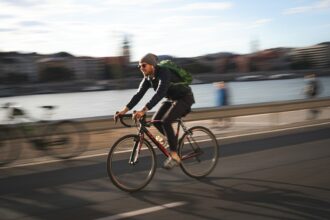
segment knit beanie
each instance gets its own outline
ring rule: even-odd
[[[145,55],[140,59],[140,63],[145,63],[155,66],[157,65],[158,57],[155,55],[151,53],[149,53]]]

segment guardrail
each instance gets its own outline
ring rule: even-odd
[[[183,119],[186,121],[193,121],[213,119],[227,117],[233,117],[253,115],[264,114],[269,114],[271,122],[279,123],[278,117],[277,116],[283,112],[317,108],[330,108],[330,97],[327,98],[321,98],[309,100],[301,100],[277,102],[244,105],[230,106],[219,108],[204,108],[194,109],[188,116]],[[89,118],[73,119],[83,123],[89,134],[88,134],[91,139],[90,143],[89,150],[94,150],[107,148],[113,144],[116,139],[122,135],[127,134],[127,128],[123,127],[120,123],[115,124],[113,120],[113,115]],[[28,148],[20,158],[27,159],[38,157],[36,152],[29,150],[32,148]],[[149,112],[148,116],[149,118],[153,115]],[[16,136],[11,138],[17,138]]]
[[[306,100],[301,100],[287,101],[275,102],[256,104],[252,104],[222,107],[202,108],[193,109],[193,111],[184,118],[184,121],[191,121],[213,119],[217,118],[242,116],[251,115],[283,112],[299,110],[308,109],[327,107],[330,107],[330,97],[321,98]],[[98,117],[79,119],[79,120],[84,122],[88,129],[89,130],[100,130],[109,129],[122,128],[123,126],[119,124],[115,124],[113,120],[113,115]],[[148,117],[151,117],[152,113],[148,113]]]

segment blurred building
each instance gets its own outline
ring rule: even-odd
[[[128,39],[128,35],[127,34],[124,38],[123,44],[122,47],[122,55],[125,59],[125,65],[128,65],[130,62],[131,55],[130,42]]]
[[[62,52],[54,54],[42,55],[35,53],[0,52],[0,84],[28,83],[32,83],[48,81],[56,81],[57,74],[64,81],[71,81],[94,82],[99,80],[124,78],[137,76],[138,70],[135,63],[130,63],[131,55],[131,44],[127,35],[123,39],[121,47],[122,49],[120,56],[102,57],[99,58],[74,56],[66,52]],[[222,52],[191,58],[175,58],[175,62],[184,67],[193,74],[208,73],[245,73],[257,71],[271,71],[297,69],[326,68],[330,68],[330,41],[316,45],[307,47],[295,48],[275,48],[264,50],[242,55],[238,54]],[[160,56],[160,59],[168,59],[173,57],[165,56]]]
[[[105,79],[122,77],[124,72],[130,64],[131,53],[130,42],[126,34],[122,43],[122,52],[120,56],[96,58],[90,57],[77,57],[65,52],[61,52],[47,55],[42,55],[35,53],[31,53],[25,54],[17,52],[0,52],[0,84],[17,83],[28,83],[56,81],[63,81],[67,80],[72,81],[92,81]]]
[[[290,65],[290,62],[287,56],[289,49],[287,48],[275,48],[271,49],[267,49],[250,55],[250,70],[260,71],[264,71],[283,70],[288,69]]]
[[[52,55],[52,56],[40,59],[37,61],[38,67],[38,77],[39,81],[56,81],[56,79],[73,79],[75,75],[74,74],[74,69],[72,65],[72,60],[73,62],[74,58],[72,55],[65,53],[59,53]]]
[[[237,72],[244,73],[249,72],[251,71],[251,67],[250,62],[251,64],[251,60],[250,56],[246,55],[240,55],[236,57],[235,58],[235,62],[237,65]]]
[[[291,57],[293,62],[305,64],[306,65],[301,67],[303,67],[307,66],[310,68],[329,68],[330,66],[330,42],[327,42],[323,43],[307,47],[296,48],[292,49],[291,53],[290,54]]]
[[[33,82],[38,80],[38,76],[37,71],[38,67],[36,63],[36,60],[41,56],[35,53],[30,53],[26,54],[15,52],[0,52],[0,77],[2,80],[7,79],[19,80],[20,79],[27,82]]]
[[[288,48],[276,48],[272,49],[269,49],[249,54],[243,55],[232,54],[225,56],[219,58],[217,62],[218,64],[218,72],[222,73],[235,72],[243,73],[257,71],[266,71],[281,70],[288,69],[290,65],[290,61],[287,55],[289,50]]]
[[[99,80],[103,78],[104,66],[104,64],[101,59],[97,58],[87,57],[77,57],[73,60],[72,60],[71,64],[73,67],[75,74],[75,79],[83,81],[92,79],[93,80]]]

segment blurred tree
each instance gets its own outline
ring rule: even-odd
[[[18,84],[27,83],[29,82],[29,78],[28,78],[27,74],[21,73],[11,72],[9,73],[8,73],[0,79],[1,84]]]
[[[182,67],[183,68],[192,74],[208,73],[213,72],[215,71],[214,67],[210,65],[203,64],[198,62],[190,62],[192,63],[188,63],[181,65]]]
[[[64,81],[73,80],[74,78],[74,72],[68,68],[62,67],[58,67],[54,66],[56,67],[47,67],[41,71],[40,77],[40,81],[43,82],[49,82]]]
[[[123,69],[124,77],[127,78],[131,77],[136,78],[140,78],[142,77],[142,73],[140,71],[137,67],[138,66],[133,65],[135,66],[129,65],[131,66],[127,65],[123,67]]]
[[[122,66],[118,64],[107,64],[105,65],[104,78],[107,79],[117,79],[121,78],[123,74],[122,75],[123,70]]]

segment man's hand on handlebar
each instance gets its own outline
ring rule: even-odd
[[[114,116],[115,123],[117,121],[119,116],[122,116],[126,114],[129,110],[126,106],[123,110],[119,111],[116,112]]]
[[[145,114],[148,110],[149,109],[145,106],[142,110],[138,111],[135,111],[133,114],[133,118],[134,120],[138,120],[145,116]]]
[[[128,115],[130,117],[136,122],[143,118],[148,110],[148,108],[146,107],[139,111],[133,111],[133,114],[126,114],[129,110],[126,106],[123,110],[119,111],[118,111],[114,114],[114,118],[115,124],[120,118],[121,123],[127,126],[127,125],[128,124],[123,122],[123,117],[127,118]]]
[[[145,114],[145,112],[143,111],[137,111],[133,113],[133,120],[138,120],[142,118]]]

